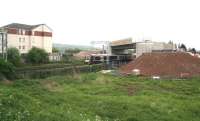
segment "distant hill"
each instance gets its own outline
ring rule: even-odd
[[[76,49],[77,48],[83,50],[91,50],[95,49],[95,48],[91,46],[77,45],[61,44],[57,43],[53,43],[53,47],[57,48],[58,49],[62,52],[64,52],[65,49]]]

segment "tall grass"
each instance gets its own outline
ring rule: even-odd
[[[12,82],[0,82],[0,121],[200,121],[200,79],[198,78],[183,80],[155,80],[139,78],[131,76],[127,77],[114,76],[95,73],[86,73],[84,74],[80,74],[78,78],[73,75],[49,77],[45,79],[19,80]]]

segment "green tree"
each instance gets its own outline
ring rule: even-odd
[[[74,49],[65,49],[65,50],[63,54],[63,60],[67,62],[70,62],[71,64],[71,61],[74,61],[73,56],[73,54],[78,53],[81,51],[80,49],[76,48]]]
[[[58,49],[54,47],[52,50],[53,53],[58,53],[60,51]]]
[[[9,62],[10,62],[15,66],[19,66],[21,63],[21,59],[19,51],[17,48],[9,48],[7,51],[7,58]]]
[[[189,49],[189,53],[190,52],[194,54],[198,53],[197,52],[195,48],[191,48],[193,49]]]
[[[185,44],[181,44],[182,45],[178,48],[185,50],[183,51],[187,51],[187,48]]]
[[[40,49],[40,48],[33,47],[28,53],[26,59],[27,57],[27,62],[29,63],[36,64],[47,63],[49,60],[48,54],[44,49]]]

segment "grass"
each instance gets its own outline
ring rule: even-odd
[[[130,76],[126,77],[98,74],[100,73],[89,73],[87,74],[82,74],[75,76],[57,76],[44,79],[24,80],[17,80],[13,82],[0,82],[0,121],[200,121],[200,78],[196,78],[185,80],[154,80]]]

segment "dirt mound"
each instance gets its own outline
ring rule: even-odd
[[[189,77],[196,76],[200,75],[200,59],[187,53],[146,53],[148,54],[144,54],[135,60],[123,66],[119,69],[121,73],[127,74],[131,74],[134,69],[138,69],[140,70],[140,74],[146,76],[156,76],[175,77]]]

